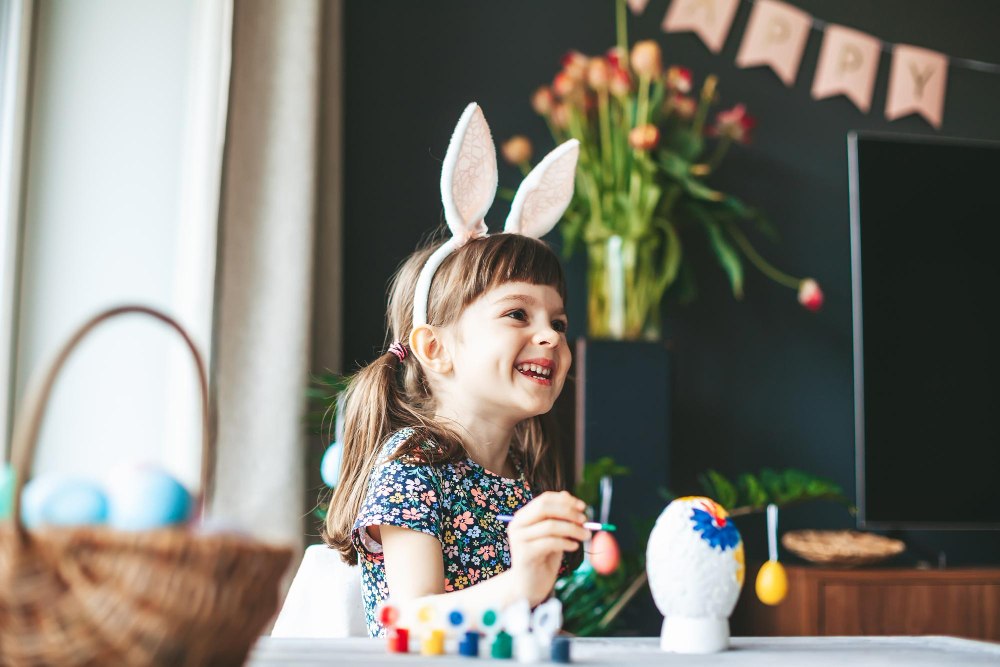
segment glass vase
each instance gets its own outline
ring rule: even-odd
[[[588,334],[591,338],[622,340],[659,340],[661,336],[659,311],[660,299],[656,288],[654,258],[650,248],[639,240],[613,235],[604,240],[588,243]]]

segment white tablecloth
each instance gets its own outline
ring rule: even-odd
[[[572,640],[572,663],[577,664],[629,667],[640,665],[725,665],[763,667],[862,667],[892,665],[937,666],[972,665],[1000,665],[1000,644],[947,637],[807,637],[733,638],[731,650],[711,655],[680,655],[660,652],[657,638],[587,638]],[[359,638],[339,639],[292,639],[265,637],[258,644],[250,656],[249,667],[352,665],[375,667],[386,665],[422,665],[473,664],[474,659],[453,655],[426,657],[412,654],[396,655],[387,653],[385,641]]]

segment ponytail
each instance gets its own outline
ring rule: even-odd
[[[395,429],[393,425],[405,420],[402,416],[413,411],[402,400],[396,378],[396,369],[403,363],[395,353],[387,351],[377,359],[357,372],[349,382],[344,395],[345,420],[340,481],[332,495],[322,535],[327,544],[340,552],[343,560],[350,565],[357,564],[357,554],[352,542],[352,528],[366,494],[371,472],[376,462],[380,447]]]

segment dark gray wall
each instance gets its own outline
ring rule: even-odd
[[[723,53],[714,56],[691,34],[665,35],[659,28],[668,0],[652,0],[643,17],[630,18],[630,38],[655,38],[664,47],[665,61],[690,67],[699,83],[707,73],[719,74],[722,107],[743,101],[760,121],[751,147],[734,150],[715,183],[765,210],[784,236],[778,246],[760,246],[777,264],[794,273],[816,276],[826,290],[827,306],[815,316],[798,307],[793,293],[748,270],[745,302],[732,300],[724,276],[703,248],[689,248],[699,259],[700,300],[692,306],[667,305],[667,329],[674,346],[674,425],[671,478],[675,491],[693,491],[695,475],[709,466],[731,474],[767,466],[793,466],[829,476],[854,493],[850,272],[846,134],[852,128],[1000,140],[1000,76],[950,68],[943,129],[937,132],[916,115],[889,123],[883,117],[890,59],[882,57],[871,114],[862,114],[843,96],[814,102],[809,93],[822,35],[812,32],[795,86],[787,89],[768,68],[740,69],[733,64],[749,9],[742,3]],[[346,118],[345,361],[348,370],[368,361],[382,347],[385,285],[394,268],[441,219],[438,184],[440,165],[452,128],[466,102],[479,101],[498,141],[522,132],[546,150],[552,142],[527,102],[532,90],[555,74],[561,54],[572,47],[595,55],[614,42],[611,0],[507,0],[500,2],[380,0],[346,3]],[[921,0],[794,0],[793,4],[823,20],[860,29],[888,41],[907,43],[979,60],[1000,63],[1000,4],[990,0],[937,1]],[[908,533],[912,544],[933,551],[947,547],[953,561],[1000,561],[1000,534]],[[814,504],[784,512],[782,527],[848,527],[853,520],[839,507]],[[582,331],[584,304],[582,265],[570,263],[572,333]],[[763,535],[763,523],[752,518],[740,525],[754,553]],[[503,222],[506,205],[499,200],[486,221],[495,228]],[[501,185],[516,185],[517,174],[501,165]]]

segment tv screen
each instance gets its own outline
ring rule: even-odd
[[[870,528],[1000,528],[1000,300],[1000,144],[858,133],[849,136],[854,334],[858,525]]]

